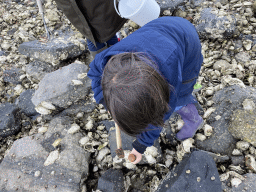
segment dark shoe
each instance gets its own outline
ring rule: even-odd
[[[203,118],[199,115],[197,110],[194,104],[188,104],[188,105],[183,107],[179,110],[177,112],[181,117],[184,122],[184,126],[181,129],[176,135],[177,139],[181,141],[186,139],[188,138],[192,138],[195,134],[197,130],[201,129],[204,123]]]

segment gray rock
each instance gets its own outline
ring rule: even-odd
[[[123,173],[121,170],[109,169],[99,178],[98,182],[98,186],[97,189],[98,189],[105,192],[123,192],[124,190],[124,178]]]
[[[29,78],[33,81],[37,83],[39,83],[43,78],[46,74],[52,72],[54,70],[52,65],[50,65],[47,63],[40,61],[36,61],[29,63],[26,67],[26,73]]]
[[[240,52],[236,54],[235,57],[238,62],[244,64],[249,61],[251,60],[251,59],[250,55],[246,52]]]
[[[256,145],[256,131],[255,133],[256,123],[255,121],[256,117],[256,109],[252,110],[251,110],[238,109],[234,111],[232,116],[230,125],[229,127],[229,131],[235,138],[240,139],[246,141],[250,143],[255,147]],[[256,97],[255,100],[256,102]]]
[[[213,68],[213,69],[223,71],[231,67],[231,64],[225,60],[218,60],[214,63]]]
[[[88,114],[86,113],[91,113],[96,108],[96,104],[94,103],[85,103],[87,102],[82,100],[77,103],[72,105],[71,106],[60,113],[59,112],[58,116],[68,116],[73,117],[78,114],[76,113],[82,112]],[[88,118],[84,117],[82,118],[86,121],[87,121],[86,119]]]
[[[41,42],[37,40],[23,43],[19,46],[18,51],[22,54],[34,59],[43,61],[44,62],[55,64],[59,64],[59,61],[65,60],[69,58],[75,57],[80,55],[85,51],[86,47],[86,43],[82,38],[78,44],[82,44],[84,48],[81,49],[80,45],[76,45],[68,39],[73,35],[75,35],[71,32],[67,33],[62,35],[56,38],[54,38],[47,42]]]
[[[245,157],[241,155],[239,156],[231,156],[231,160],[233,165],[238,166],[239,165],[244,166],[245,162]]]
[[[34,136],[25,137],[14,142],[9,152],[5,157],[0,165],[0,191],[13,191],[17,190],[30,192],[39,191],[46,191],[44,190],[55,192],[61,191],[70,192],[77,192],[81,191],[81,185],[87,178],[89,170],[88,162],[90,159],[90,154],[86,152],[83,148],[79,146],[77,141],[83,136],[80,132],[73,135],[67,133],[67,129],[71,126],[69,118],[56,118],[50,122],[49,128],[46,135],[37,134]],[[46,146],[52,145],[53,141],[48,138],[62,138],[60,145],[57,151],[54,147],[51,151]],[[46,159],[48,162],[53,153],[53,149],[58,158],[52,159],[50,163],[46,164]]]
[[[212,8],[204,8],[201,13],[200,18],[196,21],[195,22],[196,29],[198,33],[200,38],[205,39],[218,39],[231,38],[235,35],[236,29],[236,22],[235,17],[230,15],[229,17],[219,17],[219,16],[212,13]],[[230,25],[226,25],[227,22]]]
[[[185,0],[158,0],[158,3],[160,7],[160,14],[161,14],[165,11],[163,10],[167,10],[167,9],[171,11],[174,11],[177,7],[185,2]]]
[[[81,99],[84,99],[88,93],[91,86],[91,80],[87,76],[80,80],[78,77],[79,74],[86,74],[88,70],[88,66],[79,63],[73,63],[69,65],[53,72],[46,75],[39,83],[39,87],[32,98],[32,101],[35,106],[37,106],[43,101],[49,102],[54,105],[62,108],[66,108],[75,102]],[[78,80],[83,84],[75,85],[71,82],[74,80]]]
[[[232,118],[233,111],[239,108],[242,109],[242,102],[247,98],[251,98],[256,96],[255,88],[250,87],[242,88],[237,85],[232,85],[234,86],[224,88],[216,93],[213,98],[214,103],[215,103],[213,107],[217,109],[213,112],[207,120],[209,125],[213,127],[214,132],[210,138],[203,141],[196,141],[197,147],[203,149],[207,151],[211,151],[215,153],[220,153],[226,155],[230,155],[235,147],[237,141],[229,131],[229,123]],[[218,115],[222,117],[218,120],[214,119]]]
[[[8,103],[4,103],[6,104],[0,104],[0,136],[2,137],[6,137],[12,135],[16,133],[21,130],[20,123],[21,123],[19,117],[20,115],[18,107],[14,104]]]
[[[38,114],[35,109],[35,107],[31,100],[32,97],[35,91],[36,90],[30,89],[28,90],[27,90],[21,93],[19,97],[17,98],[16,103],[21,110],[21,112],[23,112],[26,116],[30,117],[31,116],[36,116]]]
[[[256,186],[256,174],[250,173],[248,173],[242,176],[246,177],[245,178],[240,185],[237,186],[239,187],[232,187],[232,192],[240,192],[244,190],[245,188],[246,190],[244,191],[249,192],[255,192]]]
[[[20,77],[21,73],[20,74],[20,69],[14,68],[13,69],[7,70],[5,70],[3,74],[3,78],[4,82],[8,83],[17,84],[21,84],[21,81],[19,77]]]
[[[6,54],[6,52],[2,51],[0,51],[0,56],[5,56]]]

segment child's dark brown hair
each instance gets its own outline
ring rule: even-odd
[[[107,108],[115,121],[120,128],[122,130],[128,134],[134,136],[143,132],[148,125],[151,124],[155,126],[163,126],[164,122],[163,121],[164,114],[170,109],[168,104],[169,100],[171,86],[168,83],[160,73],[156,64],[143,53],[135,52],[136,53],[126,52],[111,57],[104,69],[101,83],[103,91],[104,100]]]

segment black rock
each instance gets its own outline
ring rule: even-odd
[[[102,121],[101,121],[97,124],[102,125],[104,125],[107,131],[109,132],[111,127],[115,127],[115,122],[114,121],[104,120]]]
[[[20,122],[20,116],[18,107],[14,104],[9,103],[5,103],[0,105],[0,136],[2,137],[6,137],[17,133],[21,129]]]
[[[37,110],[36,112],[35,107],[31,100],[32,97],[35,91],[36,90],[30,89],[28,90],[27,90],[21,93],[16,102],[16,103],[21,110],[25,115],[29,117],[38,115]]]
[[[200,151],[193,151],[190,155],[186,155],[183,159],[180,164],[178,164],[175,168],[171,170],[160,184],[156,192],[184,192],[182,191],[191,192],[201,192],[205,191],[210,192],[221,192],[222,190],[221,184],[218,171],[215,163],[211,156],[204,152]]]
[[[21,84],[21,81],[19,77],[20,77],[21,73],[20,74],[20,69],[14,68],[15,69],[5,70],[3,73],[3,81],[7,83],[17,84]]]
[[[99,178],[98,182],[98,186],[97,189],[98,189],[105,192],[124,192],[124,179],[123,172],[120,170],[113,169],[109,169]]]

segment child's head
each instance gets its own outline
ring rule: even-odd
[[[170,88],[168,83],[160,73],[153,61],[149,59],[142,53],[133,53],[127,52],[113,56],[112,56],[106,65],[103,74],[101,83],[103,90],[103,94],[106,105],[114,120],[121,129],[128,134],[134,136],[144,131],[146,127],[150,124],[157,126],[163,126],[164,122],[163,121],[164,114],[169,110],[169,105],[168,105],[170,93]]]

